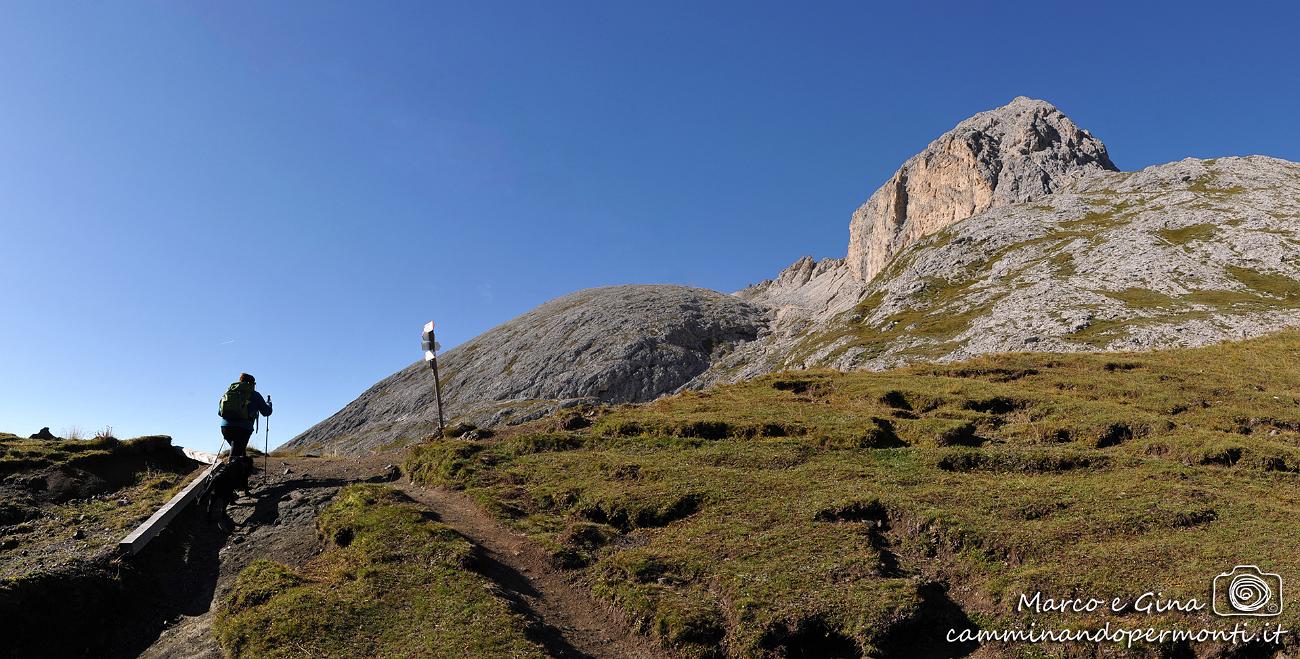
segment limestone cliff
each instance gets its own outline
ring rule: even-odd
[[[1115,170],[1104,145],[1049,103],[1020,96],[1006,106],[974,115],[937,139],[909,160],[852,215],[846,264],[852,276],[861,281],[872,280],[894,256],[913,243],[959,221],[992,208],[1038,199],[1092,172]]]
[[[868,284],[857,287],[841,284],[824,314],[813,305],[790,307],[760,340],[746,344],[693,381],[695,386],[738,380],[777,370],[806,368],[881,369],[919,361],[949,361],[980,354],[1013,351],[1143,350],[1194,346],[1252,337],[1300,323],[1300,164],[1259,156],[1208,160],[1188,159],[1129,173],[1100,171],[1036,201],[995,207],[943,229],[906,249]],[[743,292],[752,302],[778,308],[771,290],[800,291],[779,279]],[[818,277],[832,282],[835,260]]]

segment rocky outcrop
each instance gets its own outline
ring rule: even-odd
[[[1087,177],[1115,170],[1104,145],[1046,101],[1019,97],[1002,107],[977,114],[945,133],[908,161],[852,215],[848,255],[843,259],[800,259],[777,277],[736,293],[741,297],[772,312],[773,324],[762,340],[744,346],[692,382],[697,387],[750,378],[776,370],[822,364],[823,354],[807,349],[833,325],[843,325],[846,317],[857,317],[856,309],[876,283],[877,275],[916,242],[975,215],[996,208],[1039,199]]]
[[[959,221],[992,208],[1040,198],[1092,172],[1115,170],[1104,145],[1046,101],[1018,97],[1005,106],[978,114],[958,124],[908,161],[852,215],[846,264],[851,275],[861,281],[870,281],[899,253],[913,243]]]
[[[772,320],[758,340],[737,345],[735,350],[715,362],[709,369],[692,380],[687,386],[694,389],[700,389],[717,383],[743,380],[779,370],[784,361],[781,351],[806,334],[817,331],[857,305],[865,293],[867,285],[851,276],[844,259],[826,259],[816,261],[810,257],[802,257],[774,278],[749,287],[734,294],[753,305],[767,310]]]
[[[831,317],[852,306],[863,286],[849,275],[844,259],[825,259],[817,262],[810,257],[803,257],[780,273],[776,279],[766,281],[735,293],[738,297],[772,311],[774,320],[779,324],[794,319],[819,319]]]
[[[761,340],[744,347],[743,360],[725,359],[695,381],[706,385],[788,368],[882,369],[919,361],[950,361],[981,354],[1014,351],[1144,350],[1196,346],[1257,336],[1300,323],[1300,164],[1259,156],[1210,160],[1189,159],[1129,173],[1096,173],[1038,201],[992,208],[918,241],[861,291],[857,304],[832,319],[785,328],[775,327]]]
[[[769,323],[765,311],[740,299],[714,291],[676,286],[620,286],[586,290],[552,300],[445,353],[439,358],[446,416],[482,426],[521,421],[579,402],[642,402],[675,391],[692,380],[737,346],[756,339]],[[421,440],[435,431],[437,418],[432,372],[420,361],[380,381],[340,411],[292,440],[286,448],[352,454]]]

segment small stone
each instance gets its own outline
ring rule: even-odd
[[[73,539],[80,540],[85,538],[85,534],[83,530],[79,528],[74,530],[73,535],[72,534]]]
[[[130,501],[124,497],[117,500],[117,505],[120,507],[126,506],[130,504]]]
[[[292,473],[292,469],[290,467],[286,467],[283,471],[283,475],[288,475]]]

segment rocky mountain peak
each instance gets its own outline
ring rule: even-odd
[[[959,221],[992,208],[1037,199],[1096,171],[1117,171],[1101,141],[1079,127],[1049,102],[1020,96],[1004,106],[976,114],[945,133],[908,161],[855,212],[851,220],[847,264],[851,275],[859,281],[870,281],[894,256],[913,243]]]
[[[643,402],[676,391],[741,344],[754,341],[769,323],[767,312],[738,298],[713,291],[672,285],[625,285],[583,290],[550,301],[442,354],[439,359],[444,402],[449,418],[484,426],[525,421],[566,406],[586,402]],[[433,374],[421,360],[375,384],[349,405],[292,440],[285,448],[293,450],[325,450],[332,453],[360,454],[385,446],[423,440],[437,429]]]

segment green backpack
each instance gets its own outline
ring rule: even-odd
[[[218,411],[220,417],[230,421],[246,421],[252,418],[249,409],[254,391],[254,384],[247,382],[237,382],[230,385],[229,389],[220,399]]]

